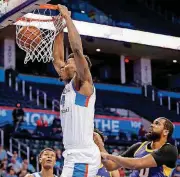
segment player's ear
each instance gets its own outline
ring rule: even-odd
[[[164,130],[164,135],[167,136],[168,136],[169,132],[169,130]]]
[[[42,160],[41,156],[39,159],[39,163],[41,164]]]

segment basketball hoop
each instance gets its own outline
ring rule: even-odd
[[[43,61],[45,63],[49,62],[54,60],[52,56],[53,47],[53,43],[57,34],[63,30],[65,26],[65,21],[60,14],[58,10],[58,7],[53,5],[47,4],[43,5],[40,5],[39,9],[34,10],[32,13],[29,13],[18,19],[16,23],[15,22],[16,28],[16,40],[17,44],[20,48],[26,52],[26,56],[24,60],[24,64],[28,64],[26,63],[31,60],[33,63],[36,59],[39,62]]]

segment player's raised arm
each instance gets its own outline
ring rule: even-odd
[[[58,4],[59,10],[66,21],[66,25],[68,30],[69,43],[70,41],[71,48],[73,52],[76,65],[77,69],[77,73],[80,80],[84,82],[85,81],[87,81],[92,84],[92,79],[88,64],[87,60],[86,59],[83,54],[83,50],[82,45],[81,38],[70,16],[70,14],[68,10],[65,6],[59,5]]]
[[[53,49],[53,57],[54,59],[53,64],[55,69],[60,76],[60,70],[64,65],[64,34],[65,33],[61,32],[56,36]]]

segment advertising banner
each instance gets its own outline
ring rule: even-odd
[[[142,119],[140,118],[120,117],[113,116],[95,115],[94,126],[104,132],[109,132],[110,134],[117,135],[121,132],[138,133],[140,127],[142,123]],[[25,114],[23,126],[24,129],[32,130],[36,130],[39,121],[43,119],[43,121],[47,127],[50,127],[53,123],[54,118],[59,119],[59,112],[56,112],[48,110],[44,110],[30,109],[26,108],[25,110],[24,108]],[[2,127],[7,124],[12,124],[13,119],[12,118],[12,112],[14,108],[12,107],[0,106],[0,126]],[[178,138],[180,138],[180,134],[178,133],[180,130],[180,123],[176,122],[174,122],[175,127],[175,131],[173,137]]]

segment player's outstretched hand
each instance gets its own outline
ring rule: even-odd
[[[71,12],[68,11],[67,7],[62,5],[58,4],[58,9],[60,12],[63,18],[66,19],[71,16]]]
[[[103,152],[101,152],[101,155],[102,161],[107,161],[108,159],[108,154]]]

